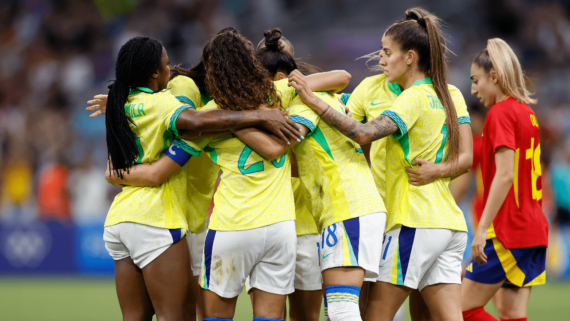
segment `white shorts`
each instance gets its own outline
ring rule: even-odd
[[[142,269],[163,253],[172,245],[184,238],[186,234],[185,229],[167,229],[154,227],[136,223],[124,222],[116,225],[105,227],[103,238],[105,242],[105,246],[111,256],[115,260],[119,260],[130,257],[137,266]]]
[[[191,267],[193,276],[199,276],[201,271],[202,263],[202,258],[205,240],[208,228],[204,227],[202,231],[198,233],[188,232],[187,240],[190,252],[191,262]]]
[[[238,296],[242,291],[247,277],[249,276],[251,281],[251,287],[267,292],[282,295],[288,295],[294,291],[295,264],[296,246],[296,233],[294,221],[285,221],[263,227],[249,230],[235,231],[220,231],[208,230],[205,240],[202,269],[199,282],[201,287],[211,291],[224,298],[232,298]]]
[[[327,269],[338,267],[362,267],[365,271],[365,278],[375,278],[378,276],[381,250],[382,246],[382,238],[384,233],[386,221],[386,213],[374,213],[336,223],[324,228],[321,237],[321,245],[320,249],[321,269],[323,271]]]
[[[462,261],[467,242],[467,232],[456,232],[446,229],[425,229],[402,226],[386,233],[384,240],[380,273],[377,279],[379,281],[421,290],[426,286],[443,283],[448,284],[461,284]]]
[[[295,290],[308,291],[322,290],[322,277],[319,258],[319,246],[320,234],[310,234],[306,235],[297,236],[297,249],[295,269],[295,275],[294,286]],[[245,286],[248,293],[251,291],[250,280],[248,276]]]

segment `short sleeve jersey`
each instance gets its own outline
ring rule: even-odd
[[[512,96],[494,105],[487,114],[483,134],[481,166],[484,186],[484,201],[487,202],[491,185],[496,173],[495,154],[498,148],[504,147],[515,150],[514,180],[505,200],[494,220],[492,226],[497,237],[506,248],[524,248],[540,246],[548,246],[548,224],[542,209],[542,174],[540,157],[541,153],[539,134],[539,125],[535,113],[528,105],[517,102]]]
[[[209,221],[209,229],[220,231],[235,231],[252,229],[270,225],[280,222],[295,219],[295,209],[294,198],[291,183],[291,167],[290,152],[285,153],[275,160],[267,160],[259,155],[234,135],[229,135],[213,138],[209,138],[195,141],[175,140],[174,144],[191,154],[197,149],[204,151],[222,170],[221,180],[214,198],[215,207]],[[214,101],[210,101],[203,109],[213,109],[218,107]]]
[[[187,188],[187,193],[189,206],[188,211],[188,228],[191,232],[196,233],[200,232],[205,226],[207,221],[209,208],[214,194],[216,181],[219,173],[220,167],[216,164],[204,153],[198,154],[196,152],[184,167],[187,172],[188,183]],[[168,85],[169,90],[178,100],[188,104],[194,109],[201,109],[204,105],[199,89],[191,78],[180,75],[171,80]]]
[[[107,215],[105,226],[110,226],[125,222],[130,222],[168,229],[187,228],[187,218],[188,200],[187,196],[186,171],[182,169],[171,177],[162,185],[155,187],[147,187],[125,186],[115,198]],[[178,115],[190,106],[179,101],[169,92],[165,91],[153,93],[150,89],[140,87],[130,92],[125,107],[125,111],[135,124],[129,124],[136,136],[136,142],[139,154],[135,164],[151,164],[158,160],[166,149],[170,146],[171,142],[178,133],[175,125]]]
[[[335,223],[377,212],[387,212],[384,204],[377,190],[368,164],[359,145],[325,122],[310,108],[302,102],[297,96],[290,107],[289,115],[291,120],[307,127],[310,131],[307,138],[293,147],[299,167],[299,175],[306,187],[307,193],[308,206],[318,225],[320,230]],[[345,113],[343,105],[331,94],[317,92],[318,97],[338,111]]]
[[[350,96],[347,106],[350,110],[354,119],[363,123],[373,119],[379,117],[384,110],[391,106],[391,102],[401,93],[400,87],[396,84],[389,83],[385,75],[382,74],[369,77],[362,81],[356,88]],[[386,169],[386,137],[372,142],[371,146],[370,155],[372,172],[378,191],[386,203],[385,173]]]
[[[398,225],[416,228],[439,228],[460,231],[468,231],[463,214],[455,202],[448,187],[450,178],[438,178],[431,183],[423,186],[414,186],[409,183],[405,167],[414,167],[413,162],[417,157],[435,163],[439,163],[446,160],[448,155],[447,128],[445,111],[428,77],[417,81],[409,88],[401,93],[399,97],[382,114],[392,119],[398,125],[398,131],[387,138],[386,155],[386,178],[388,217],[386,231]],[[452,97],[460,123],[471,123],[464,100],[460,92],[453,90]]]

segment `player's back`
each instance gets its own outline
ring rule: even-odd
[[[186,213],[187,208],[186,185],[186,170],[181,170],[172,176],[162,185],[155,187],[124,186],[122,192],[116,196],[107,216],[105,227],[123,222],[133,222],[163,228],[187,228]],[[129,125],[136,136],[136,142],[139,154],[135,164],[151,164],[158,160],[162,154],[170,145],[172,139],[178,134],[175,124],[176,118],[182,110],[190,107],[180,102],[170,93],[166,91],[153,93],[150,89],[143,88],[132,89],[125,105],[125,112],[135,123]]]
[[[376,187],[368,164],[359,145],[325,122],[318,115],[302,102],[297,96],[293,101],[290,111],[291,119],[296,122],[305,125],[310,131],[306,139],[294,147],[294,151],[297,157],[300,177],[303,181],[310,196],[309,207],[318,224],[320,229],[338,222],[372,213],[385,212],[385,207]],[[317,92],[318,97],[334,109],[344,113],[344,107],[332,94]]]

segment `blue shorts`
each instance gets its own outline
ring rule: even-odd
[[[478,264],[472,259],[467,267],[465,277],[473,281],[486,284],[495,284],[504,281],[503,287],[509,288],[516,287],[529,287],[537,285],[545,284],[546,279],[545,275],[546,247],[542,246],[529,248],[513,249],[506,249],[497,238],[486,240],[484,251],[487,256],[487,264]]]

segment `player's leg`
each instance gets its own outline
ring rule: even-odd
[[[501,287],[503,281],[493,284],[488,284],[477,282],[467,278],[462,279],[461,292],[461,302],[464,319],[469,321],[486,320],[497,320],[484,310],[485,305],[489,302]]]
[[[404,286],[396,285],[381,281],[376,282],[371,284],[369,294],[367,307],[364,315],[363,320],[385,321],[392,320],[406,299],[412,291],[412,289]]]
[[[431,320],[431,316],[428,308],[419,291],[417,290],[413,290],[410,295],[409,300],[409,306],[410,316],[412,321],[427,321]]]
[[[360,312],[359,299],[362,286],[365,278],[377,278],[382,244],[382,239],[386,216],[385,213],[374,213],[333,224],[323,229],[321,243],[321,265],[326,296],[326,303],[329,319],[334,320],[362,320]]]
[[[115,279],[118,299],[124,321],[151,321],[154,314],[153,306],[147,291],[142,272],[139,267],[135,265],[130,257],[115,261]]]
[[[290,308],[289,317],[291,321],[304,321],[319,320],[322,301],[322,290],[310,291],[305,291],[296,289],[294,293],[288,295]]]
[[[183,240],[173,244],[159,256],[142,269],[148,292],[156,312],[158,320],[195,320],[196,316],[195,306],[194,291],[191,284],[192,276],[188,246],[187,241]]]
[[[202,288],[201,290],[201,294],[204,304],[204,320],[227,319],[233,319],[237,302],[238,296],[230,298],[224,298],[213,292]]]
[[[134,223],[122,223],[105,228],[104,233],[105,246],[115,263],[115,279],[118,298],[122,314],[124,320],[151,320],[154,314],[154,310],[149,295],[148,295],[141,269],[132,260],[130,251],[121,239],[121,232]]]
[[[521,288],[517,287],[502,287],[497,292],[495,296],[498,315],[501,320],[526,320],[527,316],[527,307],[531,292],[531,287],[525,287]]]
[[[289,316],[291,321],[311,320],[318,321],[322,302],[322,281],[321,270],[319,264],[319,250],[320,234],[297,235],[297,246],[295,270],[295,291],[288,296],[290,309]]]
[[[294,292],[295,266],[295,259],[297,251],[297,239],[294,221],[286,221],[267,226],[259,233],[264,238],[263,247],[261,251],[262,255],[251,270],[250,277],[250,282],[253,304],[254,320],[261,318],[277,320],[283,320],[287,296]]]
[[[467,232],[454,232],[444,229],[417,229],[419,238],[424,240],[433,239],[437,239],[445,246],[431,266],[426,271],[419,284],[418,288],[428,308],[433,319],[438,320],[462,320],[461,289],[461,283],[462,261],[467,242]],[[438,244],[438,242],[432,242],[432,244]]]
[[[364,311],[365,311],[368,298],[368,295],[371,282],[365,280],[361,288],[361,290],[359,300],[359,308],[361,315],[364,315]]]

